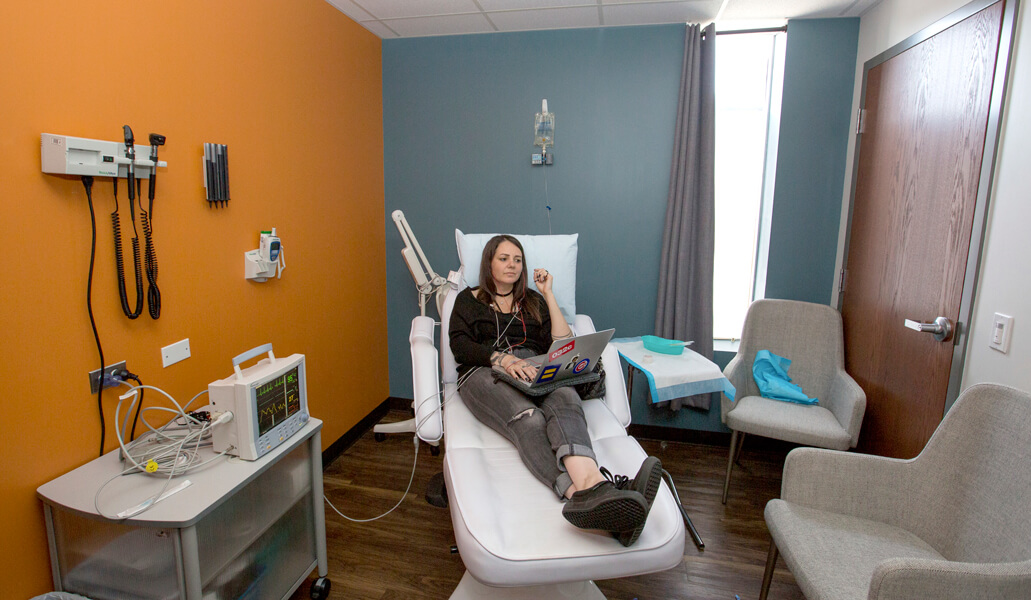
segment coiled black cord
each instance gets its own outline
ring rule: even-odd
[[[149,213],[141,208],[141,223],[143,228],[145,244],[144,259],[146,276],[148,283],[147,296],[148,310],[152,319],[159,319],[161,307],[160,291],[157,284],[158,264],[152,237],[152,228]]]
[[[90,261],[87,288],[87,308],[100,360],[101,381],[98,390],[98,409],[101,431],[99,455],[103,457],[106,431],[102,400],[103,384],[103,375],[105,363],[102,347],[92,309],[91,296],[96,247],[96,222],[92,196],[93,176],[83,176],[82,180],[86,193],[89,205],[91,220],[91,228],[92,232]]]
[[[137,319],[142,312],[143,296],[142,280],[138,237],[133,238],[133,248],[136,283],[136,306],[135,310],[130,309],[127,296],[124,268],[124,262],[117,190],[117,177],[114,181],[115,210],[111,214],[114,241],[116,270],[119,295],[123,312],[129,319]],[[135,230],[135,220],[133,224]]]

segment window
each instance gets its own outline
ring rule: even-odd
[[[764,297],[770,224],[783,77],[784,32],[764,32],[719,35],[716,44],[715,226],[714,305],[713,335],[715,340],[737,341],[740,337],[747,308],[752,301]]]

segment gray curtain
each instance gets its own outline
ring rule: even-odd
[[[693,350],[712,360],[714,223],[715,35],[715,27],[711,24],[703,31],[698,24],[689,24],[686,29],[684,54],[661,260],[655,330],[657,336],[681,340],[694,340]],[[711,393],[670,401],[669,406],[673,411],[688,406],[709,410]]]

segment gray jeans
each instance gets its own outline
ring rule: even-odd
[[[561,387],[548,395],[532,398],[503,382],[494,383],[490,368],[484,367],[473,372],[461,386],[461,395],[464,403],[476,418],[512,442],[517,449],[522,461],[536,478],[553,489],[560,498],[564,498],[565,491],[573,484],[562,462],[565,455],[584,456],[597,461],[591,442],[580,398],[572,387]]]

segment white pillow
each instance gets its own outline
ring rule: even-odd
[[[522,243],[525,254],[524,258],[530,278],[530,287],[538,290],[532,279],[533,268],[546,268],[553,276],[553,292],[559,307],[566,320],[571,322],[576,313],[575,299],[577,249],[578,234],[548,235],[535,235],[511,234]],[[497,234],[465,234],[456,228],[456,242],[462,270],[463,282],[469,287],[479,286],[479,271],[483,249],[487,242]]]

